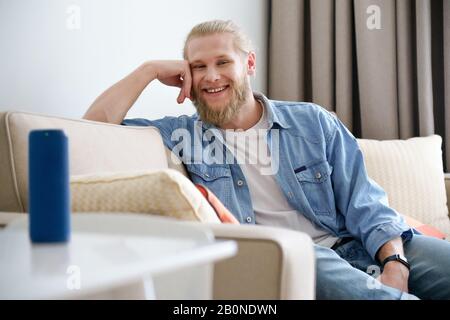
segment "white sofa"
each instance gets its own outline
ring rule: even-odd
[[[83,120],[69,119],[17,112],[0,113],[0,226],[5,226],[28,210],[27,181],[27,166],[28,134],[30,130],[44,128],[60,128],[64,130],[69,139],[70,173],[74,175],[107,172],[120,172],[165,169],[169,167],[185,173],[184,168],[173,164],[167,156],[169,152],[163,145],[159,132],[153,127],[127,127]],[[215,265],[213,285],[213,298],[218,299],[315,299],[315,264],[312,243],[309,236],[298,232],[275,228],[250,225],[209,224],[216,238],[237,240],[238,246],[238,254],[232,258],[220,262]]]

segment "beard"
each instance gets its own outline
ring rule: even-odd
[[[243,75],[239,82],[233,82],[228,86],[231,91],[231,98],[227,104],[219,107],[216,110],[207,103],[201,96],[198,87],[192,90],[193,103],[202,121],[207,122],[219,127],[231,121],[239,112],[246,101],[249,91],[249,87],[245,81],[245,76]]]

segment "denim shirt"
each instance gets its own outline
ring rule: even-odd
[[[276,180],[290,205],[314,223],[338,237],[353,237],[359,239],[370,255],[375,259],[378,249],[389,240],[401,236],[405,240],[409,240],[414,234],[402,217],[393,209],[388,206],[386,192],[367,175],[362,153],[355,138],[343,124],[335,116],[316,104],[311,103],[268,100],[263,94],[254,93],[255,97],[265,105],[269,126],[267,141],[272,160],[277,165]],[[158,120],[136,119],[123,120],[123,125],[154,126],[159,129],[165,145],[181,158],[194,183],[202,184],[211,190],[236,217],[242,223],[255,224],[255,219],[249,190],[241,168],[223,142],[222,132],[210,124],[201,122],[197,114],[191,116],[167,117]]]

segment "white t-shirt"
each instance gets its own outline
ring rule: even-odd
[[[256,224],[267,225],[292,229],[309,234],[315,243],[327,247],[331,247],[338,239],[325,230],[317,226],[291,206],[288,202],[277,182],[275,175],[271,168],[271,158],[266,139],[269,126],[264,105],[262,102],[263,112],[261,119],[251,128],[245,131],[241,130],[222,130],[225,143],[228,148],[236,159],[242,170],[247,182],[252,202],[256,220]]]

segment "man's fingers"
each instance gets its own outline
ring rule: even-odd
[[[192,81],[189,64],[186,63],[186,70],[184,75],[183,76],[183,83],[184,95],[190,99],[191,99],[191,91]]]
[[[191,91],[192,81],[189,63],[185,60],[181,60],[179,61],[162,61],[160,65],[160,72],[158,72],[159,77],[158,78],[159,81],[166,85],[178,87],[180,88],[179,94],[176,101],[180,104],[184,102],[186,98],[191,98]]]
[[[177,88],[182,88],[183,84],[183,83],[182,79],[177,79],[174,86],[179,87]]]
[[[177,98],[177,102],[180,104],[184,102],[185,98],[184,90],[182,89],[181,89],[179,94]]]

